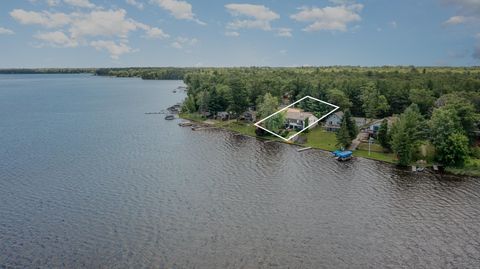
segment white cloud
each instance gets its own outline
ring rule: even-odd
[[[23,24],[34,24],[43,26],[47,28],[56,28],[56,31],[38,33],[34,37],[46,43],[42,44],[57,47],[74,47],[80,45],[91,45],[98,49],[104,49],[110,52],[113,58],[117,58],[121,55],[133,51],[127,44],[129,32],[141,30],[146,34],[141,37],[164,39],[170,37],[163,30],[157,27],[153,27],[136,21],[126,16],[126,11],[122,9],[114,10],[104,10],[100,9],[87,12],[74,12],[69,14],[61,13],[56,13],[27,11],[16,9],[10,13],[13,18]],[[110,40],[104,40],[90,41],[94,37],[106,37]]]
[[[118,44],[113,41],[107,40],[99,40],[90,42],[91,46],[98,50],[106,50],[110,53],[110,57],[113,59],[117,60],[122,54],[129,53],[133,51],[131,47],[130,47],[126,44],[122,42]]]
[[[161,39],[168,38],[169,36],[169,35],[164,33],[162,29],[155,27],[149,28],[146,32],[147,37],[152,38],[157,38]]]
[[[235,31],[226,31],[225,34],[227,36],[233,37],[237,37],[241,35],[237,32]]]
[[[302,30],[306,31],[319,31],[323,30],[340,31],[346,31],[349,23],[361,21],[361,18],[359,14],[363,8],[363,4],[348,4],[350,5],[328,6],[323,8],[311,7],[301,7],[299,12],[290,16],[293,19],[302,22],[307,22],[312,23]]]
[[[170,12],[170,14],[174,16],[177,19],[189,20],[194,21],[201,25],[205,25],[205,23],[197,19],[195,15],[192,10],[192,5],[185,1],[179,0],[151,0],[151,2],[156,4],[162,8]]]
[[[399,26],[398,25],[396,21],[392,21],[388,24],[393,28],[395,29]]]
[[[125,17],[126,11],[122,9],[117,10],[109,10],[105,11],[101,10],[97,11],[93,11],[87,14],[83,14],[75,19],[74,20],[69,30],[72,36],[72,37],[79,38],[87,36],[116,36],[124,38],[127,37],[128,33],[137,29],[138,25],[134,20]]]
[[[130,5],[134,6],[141,10],[143,10],[144,6],[143,3],[140,2],[136,0],[126,0],[126,3]]]
[[[460,16],[454,16],[450,17],[447,21],[444,22],[444,25],[454,25],[463,24],[475,21],[475,17],[470,17],[464,16],[458,15]]]
[[[9,13],[15,20],[22,24],[38,24],[50,28],[60,27],[68,24],[72,21],[67,14],[63,13],[51,13],[46,11],[40,12],[31,11],[27,11],[20,9],[15,9]]]
[[[263,30],[270,31],[272,28],[270,22],[280,18],[278,14],[272,11],[268,8],[262,5],[244,4],[228,4],[224,6],[230,13],[233,17],[247,17],[250,19],[237,19],[227,25],[227,28],[232,29],[250,28]]]
[[[292,29],[288,28],[278,28],[277,31],[277,36],[284,37],[292,37]]]
[[[79,44],[73,39],[72,39],[62,32],[60,31],[53,31],[55,32],[37,33],[34,37],[40,40],[45,42],[48,45],[55,47],[75,47]]]
[[[178,37],[177,37],[175,41],[171,43],[171,46],[174,48],[178,49],[182,49],[186,47],[190,47],[195,45],[199,42],[198,41],[196,38]]]
[[[96,6],[93,4],[88,0],[63,0],[65,3],[74,6],[84,8],[93,8]]]
[[[246,16],[254,18],[257,20],[271,21],[280,18],[280,16],[276,13],[272,11],[268,8],[262,5],[244,4],[227,4],[225,6],[230,13],[235,16]]]
[[[473,30],[477,32],[480,25],[480,0],[443,0],[444,3],[454,6],[456,9],[456,15],[451,17],[446,21],[443,24],[447,26],[458,25],[465,25],[466,29]],[[480,60],[480,41],[478,41],[474,47],[474,51],[472,57],[477,60]],[[477,35],[478,38],[478,32]]]
[[[11,30],[3,27],[0,27],[0,36],[1,34],[5,34],[10,35],[15,33]]]
[[[156,27],[152,27],[142,23],[136,22],[136,26],[141,29],[145,31],[145,36],[143,37],[150,38],[155,38],[162,39],[169,38],[169,35],[165,33],[162,29]]]

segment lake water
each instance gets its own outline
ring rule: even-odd
[[[265,268],[394,268],[405,267],[428,268],[480,268],[480,178],[437,176],[427,173],[414,174],[383,163],[359,158],[347,163],[335,162],[326,151],[297,152],[297,148],[286,144],[269,143],[219,130],[195,131],[177,126],[179,120],[167,121],[160,115],[144,115],[145,112],[159,111],[183,99],[185,94],[172,92],[182,81],[143,81],[139,79],[99,77],[87,75],[0,75],[0,268]]]

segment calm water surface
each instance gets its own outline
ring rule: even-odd
[[[161,115],[145,115],[144,112],[161,110],[183,99],[183,94],[171,92],[183,83],[179,81],[148,81],[80,75],[0,75],[0,268],[261,268],[394,268],[405,267],[428,268],[480,268],[480,178],[438,177],[427,173],[413,174],[385,164],[360,158],[348,163],[338,163],[323,151],[297,152],[297,148],[283,144],[269,143],[223,131],[194,131],[176,126],[178,121],[165,121]]]

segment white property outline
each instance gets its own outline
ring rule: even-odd
[[[306,96],[274,113],[263,119],[259,121],[254,124],[255,126],[264,130],[271,134],[284,140],[288,142],[290,140],[306,130],[326,117],[334,112],[339,109],[339,106],[334,105],[332,104],[310,96]],[[287,138],[285,138],[259,125],[263,122],[269,118],[285,110],[306,99],[308,98],[312,99],[314,100],[331,106],[335,108],[334,109],[328,113],[326,114],[316,121],[310,124],[302,130]]]

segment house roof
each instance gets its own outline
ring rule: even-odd
[[[370,126],[375,125],[379,125],[384,121],[382,120],[387,119],[387,122],[390,127],[391,125],[399,118],[395,116],[391,116],[383,119],[381,119],[374,120],[368,124],[370,124]]]
[[[286,117],[287,119],[298,120],[305,120],[305,119],[310,117],[314,115],[313,114],[308,112],[305,112],[300,109],[290,108],[288,108],[286,112]]]
[[[342,111],[338,111],[334,113],[333,113],[328,116],[328,118],[335,116],[339,118],[340,119],[342,119],[344,114]]]

